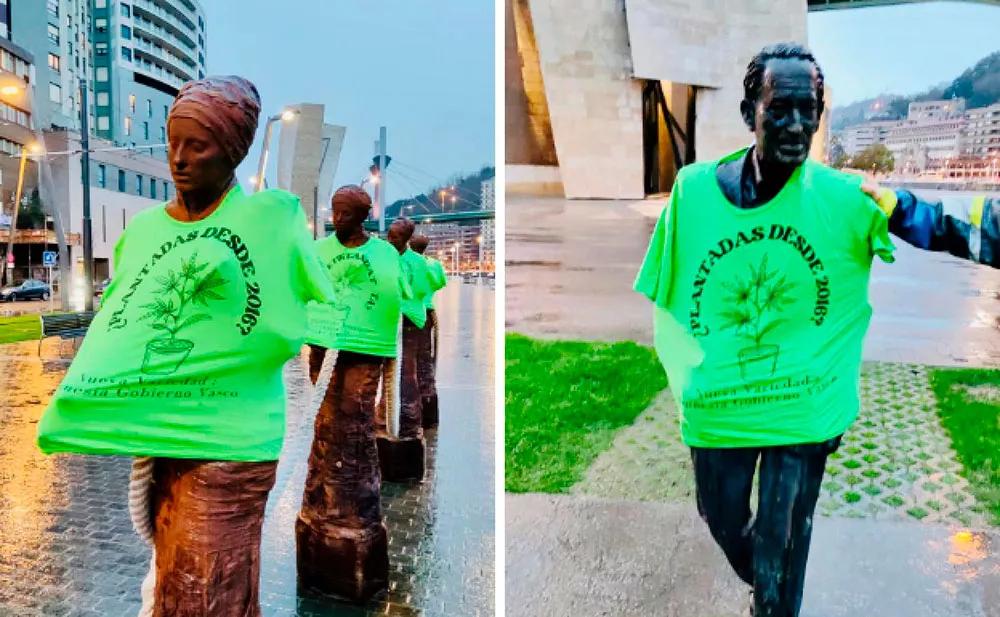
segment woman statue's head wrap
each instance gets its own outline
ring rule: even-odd
[[[260,112],[260,97],[256,88],[249,80],[236,76],[211,76],[200,80],[188,82],[182,86],[168,114],[167,127],[169,132],[170,122],[178,118],[188,118],[200,124],[213,134],[225,153],[232,167],[236,168],[247,155],[254,138]]]

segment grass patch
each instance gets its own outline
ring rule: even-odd
[[[4,344],[28,340],[38,340],[41,334],[40,323],[40,317],[36,314],[11,317],[0,317],[0,344]]]
[[[950,436],[959,461],[963,465],[962,474],[969,482],[972,493],[985,508],[993,523],[1000,526],[1000,401],[973,397],[967,390],[971,388],[982,389],[1000,388],[1000,371],[980,369],[934,369],[930,371],[931,383],[939,403],[939,413],[944,427]]]
[[[602,343],[539,340],[509,333],[506,337],[505,450],[506,460],[505,489],[511,492],[563,492],[577,482],[596,456],[608,448],[619,429],[633,423],[636,418],[667,385],[666,378],[653,349],[630,342]]]

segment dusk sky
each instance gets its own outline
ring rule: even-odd
[[[260,125],[253,149],[238,171],[240,181],[246,186],[256,169],[266,116],[277,113],[284,105],[305,102],[326,104],[326,122],[348,127],[334,186],[359,182],[367,173],[380,125],[387,125],[390,166],[388,197],[393,200],[422,191],[456,173],[473,172],[494,162],[494,2],[490,0],[383,0],[379,2],[351,0],[202,0],[207,19],[207,62],[209,74],[238,74],[255,82],[263,101]],[[277,132],[272,141],[269,182],[274,187]],[[410,179],[391,175],[397,161],[409,167],[398,166]]]
[[[964,2],[932,2],[885,7],[841,10],[810,13],[808,19],[808,42],[822,68],[832,91],[833,105],[837,107],[884,93],[905,95],[918,93],[930,87],[955,78],[981,58],[1000,49],[1000,7]]]

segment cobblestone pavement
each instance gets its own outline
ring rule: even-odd
[[[936,412],[936,401],[929,384],[926,366],[889,363],[866,363],[862,373],[862,412],[829,462],[817,511],[823,515],[892,520],[916,520],[984,527],[988,522],[972,494]],[[674,501],[693,502],[693,478],[688,450],[680,441],[676,410],[670,393],[666,390],[631,425],[619,432],[610,448],[596,459],[572,492],[600,497],[654,501]]]
[[[294,358],[285,369],[289,396],[288,430],[277,481],[269,501],[263,539],[262,604],[266,616],[339,617],[370,615],[485,616],[493,614],[494,574],[493,290],[488,287],[454,282],[438,298],[442,326],[439,377],[441,428],[428,434],[428,474],[422,485],[383,484],[383,500],[390,541],[390,591],[364,607],[347,606],[325,598],[298,594],[295,575],[294,525],[303,486],[314,410],[303,409],[312,389],[305,378],[305,357]],[[0,424],[5,439],[0,440],[0,617],[57,615],[118,617],[137,613],[139,585],[148,567],[149,552],[131,529],[126,504],[130,460],[118,457],[42,456],[33,444],[37,421],[69,363],[58,356],[71,354],[71,347],[47,340],[38,359],[34,342],[0,346]]]

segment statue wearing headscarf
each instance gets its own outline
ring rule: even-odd
[[[43,451],[137,456],[130,505],[137,530],[151,539],[155,551],[144,615],[259,616],[260,539],[266,501],[273,483],[284,430],[283,366],[302,346],[307,302],[332,302],[336,297],[315,253],[302,208],[294,194],[273,190],[246,196],[235,182],[235,167],[246,157],[256,129],[261,102],[253,84],[239,77],[211,77],[184,85],[168,114],[168,160],[177,191],[174,201],[137,213],[123,233],[115,251],[114,278],[76,358],[39,425],[39,444]]]

